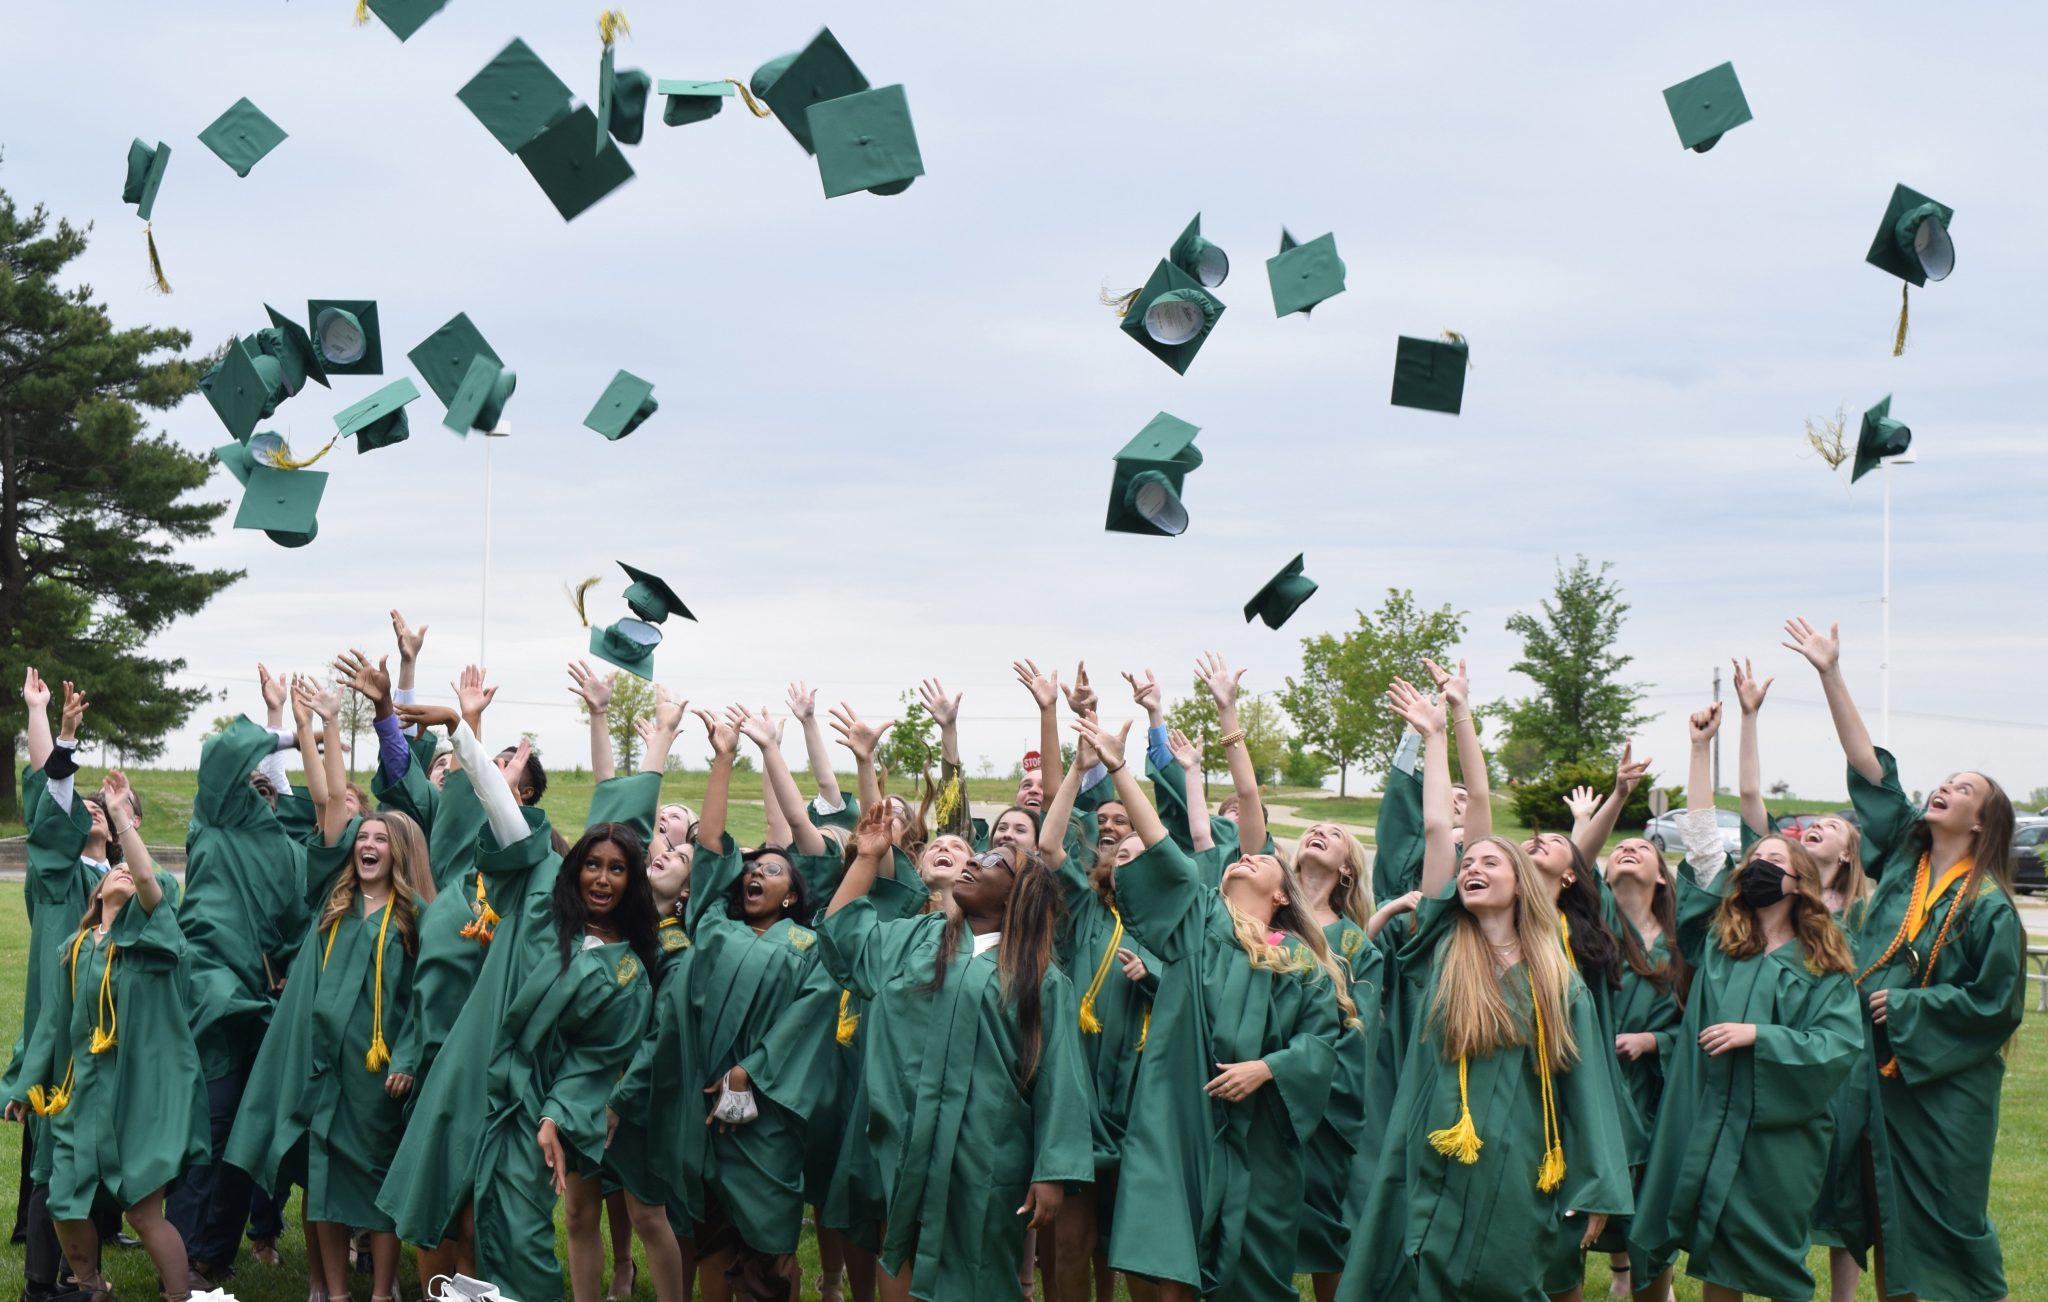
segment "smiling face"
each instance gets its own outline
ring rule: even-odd
[[[1113,800],[1103,803],[1098,809],[1098,844],[1107,845],[1116,844],[1131,834],[1131,822],[1123,803]]]
[[[96,798],[85,801],[91,822],[88,839],[106,842],[111,838],[111,829],[108,824],[105,809],[101,801]]]
[[[627,855],[623,848],[611,841],[600,841],[590,846],[579,870],[578,891],[590,922],[601,923],[609,917],[617,907],[627,885],[629,873]]]
[[[428,776],[429,783],[437,789],[441,789],[448,775],[455,767],[455,759],[452,751],[436,754],[429,767]]]
[[[1824,816],[1801,832],[1801,843],[1819,865],[1832,865],[1840,863],[1846,855],[1851,838],[1851,829],[1846,820],[1833,816]]]
[[[1924,817],[1930,828],[1937,831],[1972,832],[1977,826],[1986,799],[1993,786],[1981,773],[1965,771],[1954,775],[1937,787],[1929,798]]]
[[[1523,843],[1521,848],[1530,859],[1554,896],[1563,889],[1565,878],[1574,871],[1574,854],[1570,839],[1555,833],[1540,833]]]
[[[670,846],[688,846],[695,831],[695,818],[688,806],[678,803],[672,803],[661,806],[656,819],[656,829]]]
[[[1641,838],[1630,838],[1618,844],[1607,860],[1605,871],[1609,885],[1626,881],[1654,887],[1663,878],[1663,857],[1650,842]]]
[[[1322,822],[1311,825],[1302,835],[1297,845],[1296,862],[1298,871],[1315,870],[1336,874],[1348,870],[1348,835],[1333,823]]]
[[[1497,841],[1487,839],[1467,848],[1456,878],[1459,900],[1469,912],[1479,913],[1513,908],[1516,896],[1516,867],[1507,849]]]
[[[1010,810],[1001,815],[989,832],[991,846],[1030,845],[1036,842],[1036,830],[1027,814],[1019,810]]]
[[[687,897],[691,865],[691,852],[686,845],[680,848],[664,848],[649,861],[648,874],[650,889],[661,911],[666,912],[676,902]]]
[[[1225,869],[1220,889],[1225,899],[1242,913],[1269,924],[1278,909],[1287,903],[1285,871],[1276,856],[1264,854],[1246,855]]]
[[[99,887],[102,922],[110,922],[126,902],[134,896],[136,888],[133,875],[126,865],[113,867],[102,879]]]
[[[1145,848],[1142,838],[1133,835],[1127,837],[1117,845],[1113,861],[1115,866],[1120,867],[1130,862],[1143,853]]]
[[[388,884],[393,870],[394,855],[388,827],[381,819],[370,819],[359,824],[353,849],[358,882],[365,888]]]
[[[763,926],[782,915],[793,900],[794,870],[791,861],[779,852],[758,853],[748,864],[739,884],[742,917],[751,925]]]
[[[1011,848],[992,850],[965,862],[952,884],[951,899],[964,915],[984,918],[1000,917],[1016,884],[1017,876],[1016,857],[1020,852]]]
[[[956,835],[940,835],[926,847],[918,862],[919,872],[928,889],[944,894],[951,891],[960,873],[973,857],[973,849],[964,839]]]
[[[1015,802],[1019,806],[1038,812],[1043,809],[1044,793],[1042,774],[1036,770],[1025,771],[1019,781]]]

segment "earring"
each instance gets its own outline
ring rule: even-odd
[[[1340,873],[1340,885],[1348,890],[1352,886],[1354,879],[1353,875],[1348,871]]]
[[[1567,873],[1564,877],[1562,883],[1566,888],[1575,885],[1576,879],[1575,875],[1571,873]]]

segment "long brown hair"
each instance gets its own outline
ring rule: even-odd
[[[393,820],[404,815],[380,813],[361,817],[357,830],[372,823],[384,824],[391,849],[391,860],[388,872],[392,891],[385,907],[393,909],[392,921],[406,953],[417,953],[416,915],[418,906],[412,882],[416,868],[412,861],[412,852],[420,841],[407,838],[402,831],[394,833]],[[354,908],[362,891],[355,848],[351,843],[342,869],[322,908],[315,930],[325,932]]]
[[[1460,905],[1451,930],[1437,950],[1435,991],[1427,1015],[1446,1061],[1487,1056],[1505,1045],[1534,1045],[1534,1028],[1504,993],[1494,953],[1476,917]],[[1516,887],[1513,915],[1517,940],[1534,998],[1534,1013],[1543,1020],[1548,1065],[1552,1071],[1567,1070],[1579,1054],[1569,1015],[1572,969],[1561,940],[1556,906],[1539,871],[1519,845],[1496,835],[1466,845],[1468,855],[1480,845],[1498,845],[1514,867]]]
[[[987,852],[1009,856],[1013,872],[1013,886],[1004,908],[996,954],[1001,988],[1015,1014],[1019,1039],[1018,1089],[1029,1089],[1042,1057],[1043,979],[1054,962],[1054,947],[1061,921],[1063,897],[1051,871],[1034,846],[1015,844]],[[959,905],[948,903],[931,979],[924,989],[934,994],[941,990],[967,927]]]
[[[1980,807],[1970,853],[1974,862],[1969,878],[1976,879],[1988,875],[2010,899],[2014,891],[2012,872],[2012,844],[2016,823],[2012,802],[2002,786],[1981,770],[1961,770],[1982,778],[1987,788]],[[1927,854],[1931,850],[1932,834],[1923,817],[1909,830],[1909,839],[1918,852]],[[1973,880],[1964,882],[1964,891],[1956,907],[1965,911],[1972,906],[1978,893]]]
[[[1668,868],[1660,868],[1658,879],[1652,888],[1651,911],[1666,942],[1666,959],[1659,963],[1654,961],[1633,925],[1622,927],[1619,934],[1623,958],[1631,971],[1650,982],[1656,989],[1672,996],[1682,1008],[1688,998],[1693,972],[1677,942],[1675,895]]]
[[[1817,974],[1835,972],[1853,976],[1854,964],[1843,932],[1824,902],[1817,864],[1801,843],[1780,834],[1760,839],[1752,848],[1738,873],[1758,861],[1758,850],[1773,841],[1784,847],[1789,862],[1786,897],[1791,901],[1793,933],[1804,953],[1808,969]],[[1719,950],[1729,958],[1741,960],[1764,954],[1766,941],[1755,911],[1736,888],[1725,893],[1713,916]]]

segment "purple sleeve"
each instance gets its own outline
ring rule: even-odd
[[[374,719],[373,725],[378,739],[380,784],[387,788],[400,782],[410,767],[412,756],[398,720],[394,714]]]

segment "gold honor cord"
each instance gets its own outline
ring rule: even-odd
[[[1902,297],[1901,306],[1892,355],[1896,357],[1901,356],[1906,343],[1908,330],[1910,283],[1902,281]]]
[[[1116,957],[1125,929],[1120,913],[1112,908],[1115,925],[1113,934],[1090,984],[1079,1003],[1078,1027],[1085,1034],[1100,1034],[1104,1027],[1095,1011],[1095,1004]]]
[[[173,291],[165,275],[160,257],[153,236],[153,226],[146,224],[145,231],[147,254],[151,272],[151,286],[156,293],[169,294]]]
[[[852,1044],[860,1021],[860,1014],[849,1012],[850,990],[842,989],[835,1027],[835,1041],[842,1046]]]

